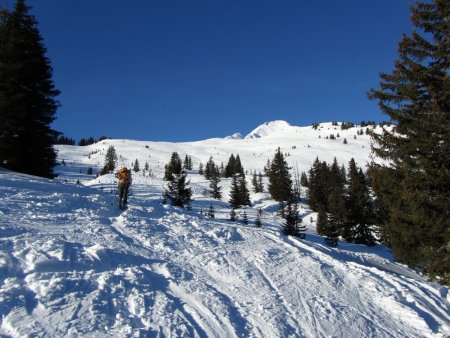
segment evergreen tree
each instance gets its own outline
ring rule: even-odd
[[[166,192],[167,197],[171,200],[172,205],[175,206],[185,208],[185,207],[190,208],[190,205],[192,194],[191,188],[187,186],[191,183],[187,180],[186,182],[187,174],[184,170],[179,173],[172,173],[172,179],[168,180],[168,184]]]
[[[374,149],[376,155],[389,160],[390,166],[377,166],[374,188],[378,198],[389,211],[383,221],[383,231],[389,238],[389,242],[397,259],[411,266],[421,266],[432,277],[438,277],[440,281],[450,284],[450,233],[449,227],[450,183],[450,113],[450,80],[449,76],[450,60],[449,18],[450,14],[450,2],[443,0],[435,0],[428,2],[418,2],[411,7],[412,21],[417,28],[410,36],[404,35],[398,47],[399,57],[391,74],[381,74],[380,89],[372,89],[368,97],[378,101],[381,110],[389,116],[394,125],[392,129],[384,129],[382,134],[371,133],[376,142]]]
[[[146,162],[144,167],[144,171],[149,171],[149,166],[148,162]]]
[[[285,160],[280,148],[278,148],[274,156],[274,158],[271,164],[268,189],[274,200],[279,201],[286,201],[291,200],[293,195],[292,190],[292,182],[287,162]]]
[[[300,234],[300,227],[299,227],[301,220],[298,210],[298,204],[292,201],[288,201],[286,205],[284,221],[282,228],[284,234],[290,236],[303,237],[304,239],[304,234]]]
[[[262,176],[261,171],[258,175],[258,191],[260,192],[264,192],[264,186],[262,178]]]
[[[192,160],[190,156],[186,155],[185,154],[185,158],[183,164],[183,169],[190,170],[192,170],[193,166],[192,168]]]
[[[242,218],[242,222],[246,225],[248,225],[248,216],[246,210],[244,210]]]
[[[216,199],[221,199],[222,197],[222,191],[221,193],[222,188],[223,187],[219,186],[220,180],[219,176],[213,176],[210,180],[210,185],[209,185],[212,190],[212,197]]]
[[[352,241],[359,244],[371,245],[375,245],[375,239],[373,233],[374,215],[366,177],[365,176],[361,169],[357,169],[354,159],[351,159],[349,166],[348,201],[348,212],[347,221],[344,227],[344,231],[342,235],[348,242]]]
[[[173,152],[169,163],[165,165],[165,169],[164,180],[169,181],[171,181],[174,177],[174,175],[180,175],[182,171],[182,162],[177,152]]]
[[[236,212],[234,208],[233,207],[230,213],[230,221],[235,222],[237,220],[237,216]]]
[[[302,186],[307,187],[308,187],[308,180],[307,176],[305,172],[302,172],[301,175],[301,181],[300,181]]]
[[[253,174],[252,180],[252,184],[254,193],[258,193],[259,191],[258,183],[256,173],[255,171]]]
[[[203,165],[200,161],[199,166],[198,174],[200,175],[203,175],[204,173]]]
[[[117,155],[114,146],[112,146],[112,145],[108,147],[107,152],[105,156],[105,163],[103,169],[102,169],[100,174],[103,175],[113,172],[116,166],[117,162]]]
[[[327,183],[328,189],[328,207],[330,222],[332,223],[332,227],[336,228],[336,231],[343,229],[347,221],[347,207],[345,198],[346,194],[345,188],[346,180],[342,175],[341,169],[338,165],[336,158],[335,158],[333,163],[329,170]]]
[[[133,171],[135,172],[139,172],[140,170],[139,162],[138,159],[136,159],[134,164],[133,167]]]
[[[320,162],[317,157],[313,164],[313,167],[309,171],[308,187],[307,196],[309,200],[309,204],[311,209],[317,212],[322,205],[325,209],[326,212],[328,209],[328,195],[327,182],[329,174],[328,169],[326,162]]]
[[[212,204],[213,203],[211,203],[207,212],[207,216],[211,218],[215,218],[215,210]]]
[[[212,157],[211,156],[205,167],[204,174],[205,178],[209,180],[214,177],[219,177],[219,170],[217,166],[215,164]]]
[[[45,56],[46,52],[37,24],[35,17],[28,12],[31,7],[27,7],[24,0],[17,0],[13,11],[9,12],[5,9],[0,9],[0,165],[9,169],[34,175],[50,178],[56,177],[52,170],[56,163],[56,154],[53,145],[59,134],[49,126],[55,119],[55,115],[59,104],[55,99],[59,94],[54,85],[52,78],[52,68],[49,59]]]
[[[239,186],[239,200],[241,205],[251,206],[250,196],[249,195],[249,191],[247,187],[245,174],[244,176],[243,174],[241,177],[240,175]]]
[[[232,153],[227,164],[225,168],[225,177],[230,178],[234,176],[235,174],[235,169],[236,165],[235,162],[236,162],[235,158],[233,154]]]
[[[329,224],[328,214],[327,214],[326,210],[323,205],[321,205],[318,212],[316,227],[316,230],[319,235],[326,236],[328,230]]]
[[[326,236],[325,242],[330,246],[333,247],[337,247],[338,245],[338,240],[339,236],[338,225],[334,217],[335,216],[330,215],[330,216],[327,223],[325,236]]]
[[[233,209],[237,209],[238,208],[242,205],[240,200],[239,189],[239,185],[238,176],[234,175],[232,178],[231,184],[230,197],[229,203],[231,208]]]

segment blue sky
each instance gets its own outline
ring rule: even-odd
[[[285,120],[294,125],[307,125],[313,122],[338,121],[385,120],[375,102],[368,101],[365,93],[379,82],[379,72],[391,72],[396,55],[397,46],[402,34],[411,32],[408,7],[412,0],[344,0],[248,1],[222,0],[135,0],[131,1],[81,0],[28,0],[32,14],[36,16],[54,71],[54,82],[62,94],[58,98],[62,104],[53,127],[68,136],[76,138],[105,135],[116,138],[163,141],[191,141],[214,137],[222,137],[238,132],[245,134],[264,122],[279,119]]]

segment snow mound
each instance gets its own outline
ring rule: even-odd
[[[244,138],[241,133],[236,133],[230,136],[225,137],[225,139],[242,139]]]
[[[284,131],[290,127],[291,127],[290,124],[285,121],[281,120],[275,120],[277,121],[267,122],[259,126],[246,136],[245,139],[252,139],[266,137],[270,135],[279,133]]]

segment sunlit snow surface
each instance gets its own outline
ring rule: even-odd
[[[216,163],[226,162],[231,153],[239,154],[245,169],[260,171],[279,145],[286,154],[288,162],[302,171],[308,170],[316,156],[329,162],[336,156],[340,164],[347,164],[352,156],[361,167],[369,160],[370,139],[364,135],[353,139],[357,129],[342,131],[324,123],[320,130],[278,124],[282,130],[260,128],[264,135],[249,139],[217,139],[187,143],[163,143],[121,140],[108,140],[86,147],[59,146],[59,158],[67,164],[56,168],[61,177],[53,181],[0,170],[0,335],[16,337],[30,336],[45,337],[393,337],[448,337],[450,333],[449,289],[428,282],[415,272],[395,262],[389,250],[382,246],[368,247],[340,242],[337,249],[328,248],[321,237],[315,234],[315,214],[302,205],[301,213],[308,230],[305,241],[280,234],[280,220],[276,215],[276,204],[266,193],[252,194],[253,207],[248,209],[250,225],[228,222],[228,196],[230,181],[223,179],[224,197],[220,202],[207,197],[208,182],[193,171],[189,175],[194,193],[192,212],[161,204],[162,172],[173,151],[192,156],[195,168],[213,156]],[[133,186],[129,209],[121,213],[116,206],[114,175],[107,175],[93,180],[85,174],[87,168],[99,169],[103,164],[104,155],[109,145],[114,145],[119,156],[119,165],[128,165],[138,159],[142,168],[148,162],[156,178],[143,177],[141,173],[133,175]],[[260,206],[263,210],[262,228],[254,228],[255,213]],[[216,210],[216,219],[199,214],[212,203]],[[339,132],[338,140],[326,140],[326,135]]]

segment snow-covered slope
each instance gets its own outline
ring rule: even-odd
[[[336,156],[343,164],[353,155],[361,165],[368,157],[368,140],[363,136],[353,139],[354,131],[340,131],[340,140],[325,140],[333,127],[327,124],[320,130],[296,127],[284,135],[273,135],[251,140],[232,140],[216,139],[183,144],[109,140],[87,147],[60,147],[60,160],[65,159],[66,166],[59,166],[60,179],[52,181],[0,170],[0,336],[73,337],[207,337],[448,337],[450,333],[449,289],[426,281],[415,272],[393,261],[390,251],[382,246],[368,247],[340,242],[337,249],[328,248],[315,232],[315,214],[302,205],[301,213],[308,228],[306,239],[302,240],[283,236],[279,230],[280,220],[275,214],[276,204],[264,193],[252,195],[253,208],[246,209],[252,222],[248,225],[228,222],[228,194],[230,181],[223,179],[224,199],[220,202],[206,196],[208,181],[192,172],[190,176],[194,199],[192,212],[161,204],[160,197],[164,182],[160,179],[163,167],[174,150],[204,162],[211,156],[226,161],[231,153],[239,153],[246,169],[260,170],[278,145],[292,154],[287,158],[305,169],[316,156],[327,161]],[[150,178],[135,173],[129,210],[122,212],[116,209],[115,180],[111,174],[92,180],[86,174],[87,167],[101,165],[107,145],[115,146],[123,165],[138,158],[142,165],[148,161],[156,177]],[[264,210],[262,228],[253,227],[255,212],[260,207]],[[212,203],[216,210],[216,219],[199,214]],[[347,137],[349,144],[342,145],[342,137]],[[83,185],[72,184],[79,178]]]

